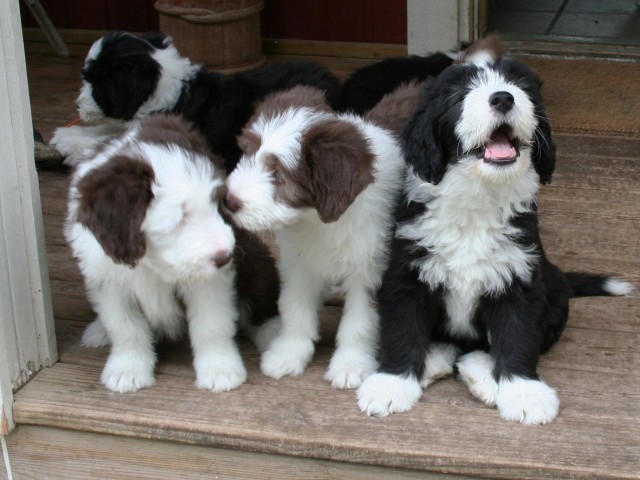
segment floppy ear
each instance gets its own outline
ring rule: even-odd
[[[127,121],[132,119],[142,104],[149,98],[156,88],[161,72],[160,66],[147,52],[118,55],[114,57],[95,60],[85,70],[83,74],[84,79],[92,84],[92,92],[94,99],[106,116]]]
[[[541,184],[547,184],[551,182],[553,172],[555,167],[556,155],[556,148],[552,138],[550,124],[549,120],[541,108],[536,113],[538,120],[538,126],[535,133],[534,143],[532,153],[532,161],[535,169],[539,176]]]
[[[324,223],[330,223],[337,220],[368,185],[374,181],[373,170],[374,155],[371,151],[367,141],[357,127],[348,122],[339,120],[329,120],[313,126],[306,133],[303,140],[302,154],[303,160],[309,169],[310,187],[313,199],[313,205]]]
[[[141,230],[141,225],[145,217],[147,208],[153,197],[151,187],[154,177],[152,168],[146,163],[125,157],[114,157],[105,165],[89,173],[81,179],[77,186],[79,197],[78,221],[91,231],[105,252],[114,262],[134,266],[144,254],[146,249],[145,235]]]
[[[413,169],[414,173],[427,182],[435,184],[440,182],[444,174],[446,165],[441,140],[435,129],[433,106],[437,100],[430,101],[424,96],[420,105],[404,127],[403,135],[404,145],[403,145],[405,160]]]

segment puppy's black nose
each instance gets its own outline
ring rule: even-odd
[[[231,193],[228,193],[225,197],[223,201],[224,205],[230,212],[234,213],[241,209],[242,203],[240,199]]]
[[[227,251],[221,251],[217,253],[216,253],[212,260],[212,262],[216,265],[217,269],[222,267],[231,261],[232,257],[232,256],[231,252]]]
[[[504,114],[509,111],[513,107],[514,103],[514,98],[512,94],[508,92],[504,91],[500,91],[492,94],[489,99],[489,102],[492,108]]]

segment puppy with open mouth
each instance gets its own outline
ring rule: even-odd
[[[427,82],[422,101],[404,131],[404,153],[409,167],[402,199],[396,211],[396,224],[389,263],[377,297],[381,324],[380,367],[357,391],[360,410],[375,416],[410,410],[422,396],[422,389],[437,378],[452,373],[456,362],[458,371],[474,395],[497,409],[503,418],[530,424],[541,424],[555,419],[560,405],[556,391],[539,378],[537,371],[539,357],[557,341],[568,319],[569,298],[590,295],[625,295],[634,291],[630,284],[595,275],[562,272],[546,258],[538,228],[537,195],[540,184],[550,183],[555,164],[555,149],[548,120],[543,109],[538,76],[524,64],[507,58],[480,56],[477,61],[450,66],[437,78]]]

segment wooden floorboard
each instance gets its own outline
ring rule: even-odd
[[[340,307],[325,307],[322,312],[322,339],[309,369],[299,377],[274,380],[259,373],[259,354],[247,340],[239,340],[249,374],[248,384],[230,393],[216,394],[196,389],[188,343],[160,346],[156,386],[125,396],[106,391],[98,379],[109,349],[86,349],[79,344],[83,328],[95,317],[85,296],[82,279],[63,237],[69,171],[43,169],[39,175],[60,362],[40,373],[16,394],[15,417],[21,428],[9,438],[16,455],[16,470],[23,473],[36,451],[49,448],[30,478],[39,478],[49,465],[66,459],[79,469],[92,463],[96,479],[102,476],[108,463],[98,459],[103,444],[106,460],[145,443],[138,439],[151,439],[149,445],[161,456],[176,458],[176,466],[192,461],[184,476],[201,474],[209,461],[240,477],[250,470],[237,470],[244,458],[255,472],[265,461],[263,473],[300,471],[290,478],[345,478],[345,468],[351,468],[349,478],[392,478],[387,467],[400,468],[405,478],[419,478],[418,471],[505,478],[640,478],[640,298],[589,298],[572,300],[569,324],[559,343],[541,360],[540,375],[560,393],[561,409],[558,418],[547,426],[529,427],[501,420],[497,412],[474,399],[460,381],[450,377],[430,386],[417,407],[409,413],[383,418],[368,418],[358,410],[354,391],[334,391],[323,378],[331,354]],[[563,269],[605,273],[640,284],[640,139],[561,134],[555,136],[559,159],[553,183],[540,189],[541,236],[549,257]],[[48,140],[53,129],[76,117],[73,104],[80,81],[79,71],[86,47],[73,47],[71,59],[57,59],[41,46],[28,46],[28,65],[34,122]],[[339,59],[328,57],[320,60],[342,76],[372,59]],[[125,465],[115,473],[127,479]],[[178,470],[168,465],[166,479]],[[97,441],[94,433],[113,434]],[[237,461],[224,463],[225,454]],[[304,462],[293,465],[285,459]]]

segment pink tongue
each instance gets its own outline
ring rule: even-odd
[[[494,161],[506,161],[515,159],[517,155],[516,151],[507,136],[501,133],[494,133],[491,138],[485,149],[485,158]]]

